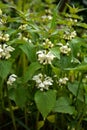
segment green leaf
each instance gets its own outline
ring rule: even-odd
[[[44,121],[41,121],[37,122],[37,130],[41,130],[39,129],[42,128],[44,125]]]
[[[87,24],[85,23],[77,23],[77,26],[83,27],[83,28],[87,29]]]
[[[41,113],[44,119],[46,119],[47,116],[52,110],[55,105],[56,99],[56,92],[52,90],[50,90],[46,92],[42,92],[40,91],[36,92],[35,97],[35,101],[38,109]]]
[[[8,4],[3,4],[1,1],[0,4],[0,8],[8,8],[9,7]]]
[[[60,53],[59,48],[55,47],[56,48],[53,48],[50,50],[54,55],[56,57],[59,59],[60,59]]]
[[[3,79],[5,79],[11,70],[12,63],[9,61],[0,61],[0,77]]]
[[[60,58],[60,68],[63,69],[67,68],[72,67],[71,60],[71,56],[61,55]]]
[[[20,45],[20,49],[25,53],[28,58],[29,61],[32,62],[36,61],[36,50],[34,45],[29,43],[30,44],[26,43],[22,45]]]
[[[17,88],[16,87],[14,95],[15,97],[15,101],[16,105],[20,107],[20,108],[24,108],[27,100],[27,90],[23,87],[21,86]]]
[[[75,96],[77,96],[77,100],[78,98],[79,100],[84,102],[84,91],[83,84],[82,86],[81,84],[79,88],[79,82],[75,82],[73,83],[69,83],[68,86],[69,91]]]
[[[15,102],[18,107],[23,108],[25,107],[27,99],[28,92],[26,88],[22,86],[17,86],[17,88],[10,88],[8,92],[9,92],[9,98]]]
[[[8,90],[9,94],[9,98],[14,101],[15,101],[15,88],[11,87],[13,88],[9,88]]]
[[[52,123],[55,123],[55,115],[49,115],[47,118],[48,121]]]
[[[32,63],[31,63],[27,69],[27,70],[24,75],[23,78],[23,82],[27,82],[29,79],[30,81],[35,72],[41,68],[41,66],[38,62],[34,62]]]
[[[56,19],[57,21],[57,14],[58,6],[54,9],[53,13],[53,17],[51,23],[51,28],[49,29],[51,29],[55,28],[57,24]]]
[[[73,114],[75,110],[75,108],[74,107],[70,105],[70,102],[68,98],[66,97],[60,97],[56,102],[56,104],[54,108],[54,112],[64,113]]]
[[[86,72],[87,68],[87,63],[85,64],[81,64],[74,68],[76,70],[85,70]]]

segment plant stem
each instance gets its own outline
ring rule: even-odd
[[[60,0],[59,3],[59,9],[58,7],[59,12],[63,12],[66,6],[66,4],[67,4],[71,1],[69,0]]]
[[[15,118],[14,113],[12,109],[11,99],[10,101],[8,91],[8,89],[6,85],[6,90],[7,96],[9,107],[12,120],[14,130],[17,130]]]
[[[36,130],[38,130],[38,126],[39,116],[40,115],[39,111],[37,111],[36,122]]]
[[[77,122],[76,126],[76,130],[79,130],[80,124],[83,119],[85,111],[85,103],[83,107],[83,108],[78,121]],[[80,79],[77,92],[76,98],[76,102],[77,104],[78,93],[79,95],[80,86],[82,81],[83,75],[83,74],[82,72]]]
[[[25,125],[28,126],[28,118],[27,111],[27,107],[25,106],[24,114],[25,116]]]
[[[0,90],[0,94],[1,104],[2,109],[4,109],[4,101],[3,97],[4,93],[3,92],[3,88],[4,80],[2,80],[0,84],[1,84]]]
[[[78,86],[76,97],[76,103],[77,101],[77,100],[80,88],[83,76],[83,74],[82,72],[80,79]]]

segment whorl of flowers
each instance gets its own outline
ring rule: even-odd
[[[52,16],[50,15],[43,15],[42,18],[44,20],[48,19],[49,20],[53,19],[52,18]]]
[[[49,51],[47,53],[47,50],[41,50],[36,53],[38,56],[38,60],[41,64],[45,65],[46,64],[51,64],[52,60],[56,57]]]
[[[46,48],[52,48],[54,46],[50,40],[49,39],[45,39],[45,41],[43,43],[43,47]]]
[[[66,85],[66,84],[69,79],[66,77],[62,78],[60,78],[58,82],[59,82],[59,85]]]
[[[58,43],[58,44],[60,47],[60,51],[63,55],[64,54],[68,55],[70,53],[71,49],[72,48],[70,48],[68,43],[65,45],[61,44],[63,43]]]
[[[36,83],[37,89],[38,87],[41,91],[46,90],[50,89],[49,88],[49,85],[50,87],[53,83],[53,81],[51,77],[44,75],[43,76],[40,72],[38,75],[33,76],[32,81],[33,79]]]
[[[1,31],[0,33],[0,41],[9,41],[9,36],[10,38],[9,34],[3,34]]]
[[[76,35],[76,31],[74,31],[70,32],[66,31],[63,37],[63,38],[67,40],[71,40],[72,38],[76,37],[77,33]]]
[[[8,79],[7,82],[8,85],[12,85],[16,80],[17,79],[17,75],[13,74],[11,74]]]
[[[19,28],[21,30],[26,30],[27,26],[27,24],[22,24],[24,25],[20,25]]]
[[[7,59],[9,59],[11,56],[10,52],[14,52],[12,51],[16,50],[12,47],[6,44],[1,44],[0,47],[0,58],[4,59],[2,58]]]

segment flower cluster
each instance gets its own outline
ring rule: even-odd
[[[53,83],[53,81],[51,77],[44,75],[43,76],[40,72],[38,75],[33,76],[32,80],[36,81],[36,85],[38,89],[39,88],[42,92],[44,90],[48,90],[49,89],[49,85],[50,87]]]
[[[73,19],[71,18],[67,20],[70,21],[74,23],[77,23],[77,19]]]
[[[26,30],[27,26],[27,24],[22,24],[24,25],[20,25],[19,28],[21,30]]]
[[[45,42],[43,42],[43,46],[46,48],[52,48],[53,46],[52,42],[48,39],[45,39]]]
[[[3,34],[1,31],[0,33],[0,41],[9,41],[9,34]]]
[[[42,19],[45,20],[51,20],[52,18],[52,13],[50,9],[46,9],[45,11],[45,15],[42,16]]]
[[[76,37],[77,33],[76,35],[76,31],[70,32],[66,31],[63,37],[63,38],[67,40],[71,40],[72,38]]]
[[[22,33],[18,33],[18,39],[23,40],[30,43],[32,42],[31,39],[30,39],[27,37],[23,36],[23,34]]]
[[[68,43],[65,45],[62,44],[62,43],[58,44],[62,47],[60,47],[60,51],[63,55],[64,54],[68,55],[70,53],[71,49],[72,48],[70,48]]]
[[[0,44],[0,58],[4,58],[7,59],[11,57],[11,56],[10,52],[14,52],[12,51],[16,50],[12,47],[6,44],[2,44],[1,46]]]
[[[28,41],[28,38],[24,36],[23,35],[22,33],[18,33],[18,39],[25,40],[23,41]]]
[[[42,51],[38,51],[36,54],[38,55],[38,61],[44,65],[47,64],[51,64],[52,60],[56,57],[49,51],[48,53],[46,50],[40,50]]]
[[[49,20],[53,19],[52,18],[52,16],[50,15],[43,15],[42,18],[44,20],[48,19]]]
[[[3,14],[1,8],[0,10],[0,26],[3,26],[6,22],[6,13],[5,15]]]
[[[11,85],[16,81],[17,75],[13,74],[9,76],[7,83],[9,85]]]
[[[60,87],[62,85],[66,85],[66,84],[69,79],[66,77],[62,78],[61,79],[60,77],[59,82]]]

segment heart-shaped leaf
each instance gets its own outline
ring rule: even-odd
[[[50,90],[46,92],[42,92],[40,91],[36,92],[35,97],[35,101],[38,109],[41,113],[44,119],[45,119],[50,112],[51,112],[55,105],[56,99],[56,92],[54,90]]]

